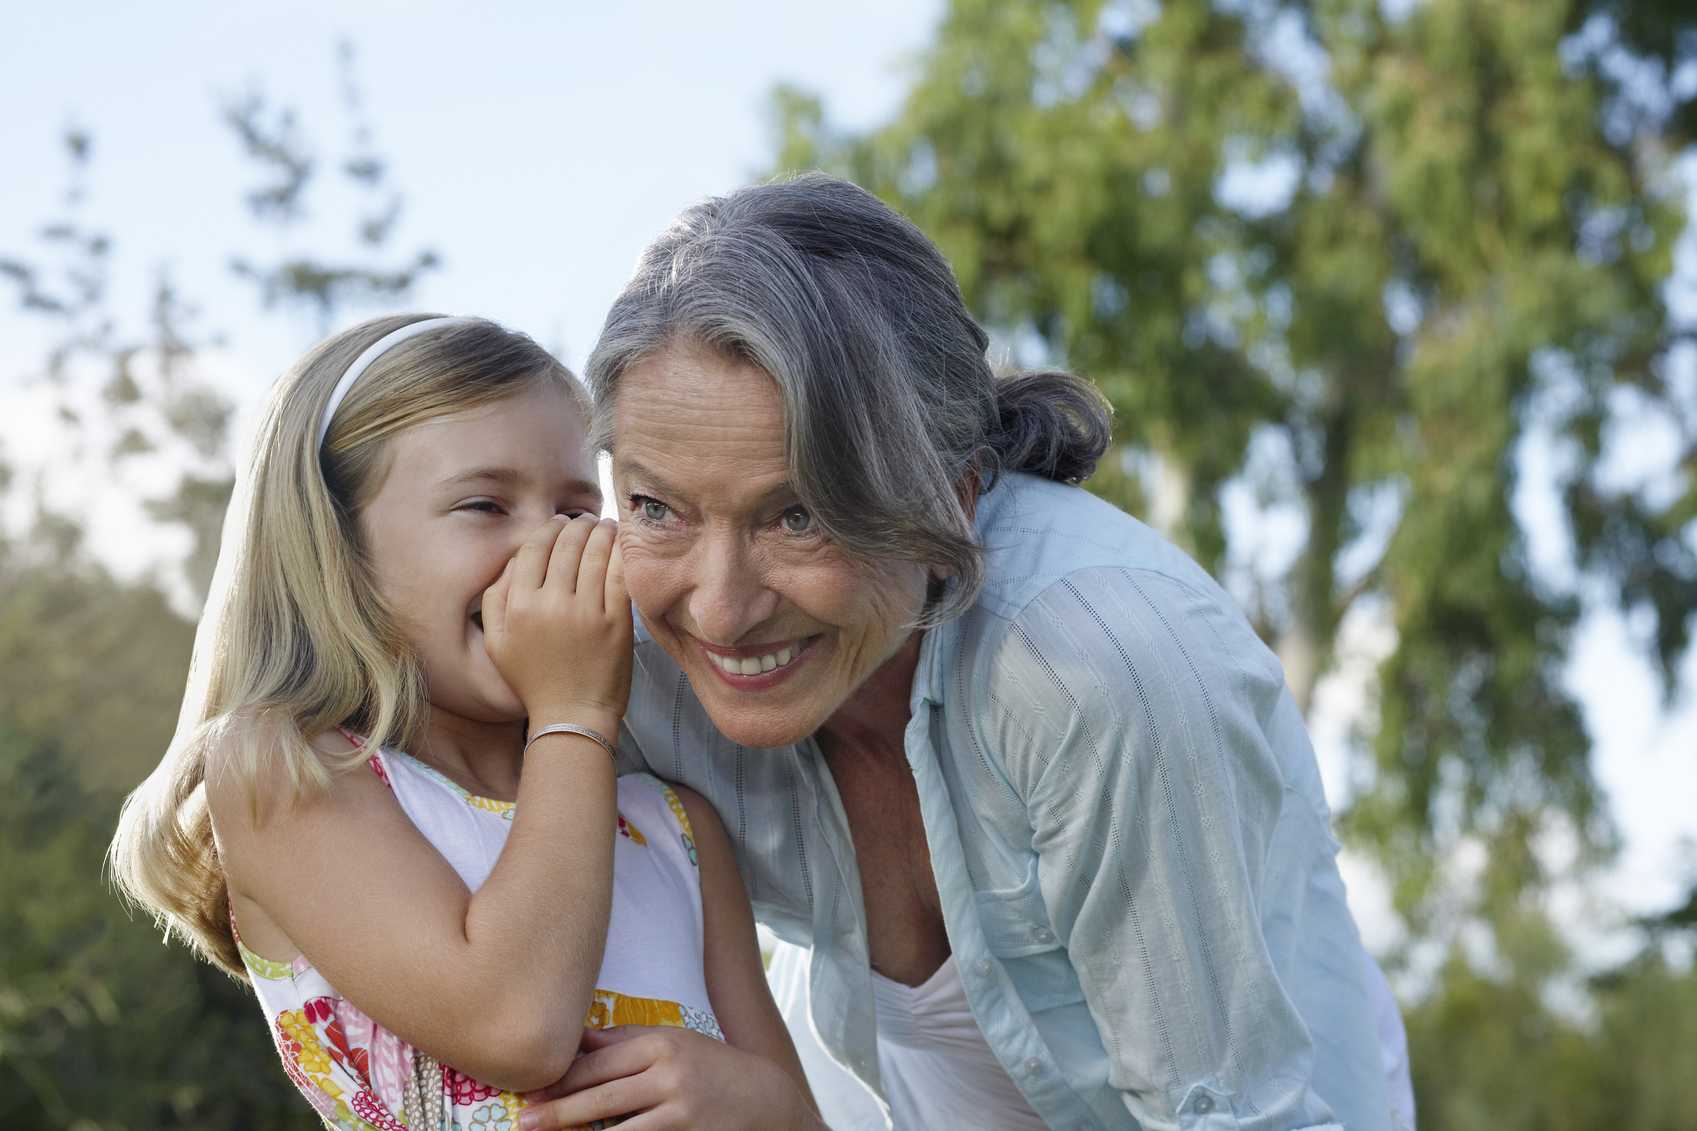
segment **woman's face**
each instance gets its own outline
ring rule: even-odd
[[[361,511],[360,526],[378,590],[424,663],[434,718],[441,712],[479,722],[505,722],[524,718],[523,704],[502,678],[484,650],[481,598],[525,539],[555,514],[599,513],[601,498],[594,462],[585,445],[585,425],[575,404],[564,390],[543,387],[405,428],[389,440],[388,469],[380,487]]]
[[[719,729],[738,744],[762,748],[792,743],[818,730],[871,675],[902,648],[925,604],[927,570],[915,562],[856,562],[823,534],[792,488],[784,455],[783,404],[778,386],[762,369],[704,350],[675,346],[651,356],[624,374],[614,412],[613,479],[620,502],[623,557],[631,596],[654,640],[680,664]]]

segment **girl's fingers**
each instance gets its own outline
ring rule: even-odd
[[[589,1054],[643,1035],[651,1031],[651,1027],[627,1025],[606,1029],[585,1026],[580,1043],[580,1055],[562,1079],[541,1089],[525,1094],[525,1100],[534,1105],[545,1103],[592,1084],[613,1077],[604,1071],[594,1079],[582,1075],[589,1068],[583,1064]]]
[[[548,582],[556,591],[571,594],[577,591],[582,558],[587,544],[593,538],[598,521],[593,516],[581,515],[567,521],[554,545],[548,566]]]
[[[528,1131],[552,1131],[585,1126],[606,1118],[629,1115],[655,1105],[662,1097],[653,1092],[653,1082],[642,1075],[653,1063],[653,1056],[645,1055],[643,1045],[617,1046],[652,1031],[649,1027],[625,1026],[610,1031],[586,1029],[581,1048],[585,1050],[559,1082],[525,1097],[533,1106],[520,1114],[520,1125]]]
[[[612,549],[607,568],[604,586],[605,610],[610,615],[629,614],[630,600],[626,586],[621,542],[615,533]]]
[[[518,1123],[524,1131],[568,1131],[593,1125],[600,1121],[631,1115],[653,1105],[657,1098],[650,1094],[645,1082],[634,1078],[623,1078],[601,1085],[578,1091],[559,1099],[521,1110]]]
[[[638,1075],[653,1064],[655,1050],[651,1047],[628,1044],[653,1032],[653,1026],[619,1026],[608,1030],[586,1030],[586,1037],[580,1044],[580,1054],[560,1082],[564,1088],[575,1094],[621,1079]],[[592,1031],[596,1037],[587,1036]]]
[[[586,540],[575,577],[577,591],[588,596],[603,594],[606,574],[616,541],[617,525],[610,519],[598,519]]]
[[[496,581],[484,591],[481,607],[485,637],[498,636],[504,632],[508,597],[515,566],[515,559],[509,559]]]
[[[665,1031],[665,1027],[634,1025],[620,1025],[605,1029],[586,1026],[580,1041],[580,1049],[585,1054],[615,1045],[650,1034]]]
[[[550,569],[550,559],[569,524],[560,522],[565,516],[557,516],[537,529],[521,546],[516,556],[511,591],[520,594],[532,592],[541,588]]]

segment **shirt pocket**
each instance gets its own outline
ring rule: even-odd
[[[976,907],[989,951],[1003,964],[1028,1010],[1038,1012],[1083,1000],[1082,988],[1064,945],[1051,926],[1040,893],[1035,858],[1030,859],[1023,882],[1012,888],[974,892]]]

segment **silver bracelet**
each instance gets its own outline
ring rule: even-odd
[[[540,728],[531,734],[525,743],[525,751],[539,738],[545,735],[557,733],[567,733],[580,735],[591,739],[601,745],[616,762],[617,758],[617,748],[604,736],[592,729],[572,723],[557,723]]]

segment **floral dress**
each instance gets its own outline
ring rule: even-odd
[[[346,1131],[516,1131],[524,1097],[480,1083],[436,1061],[378,1025],[339,994],[303,955],[285,963],[258,956],[243,944],[236,939],[286,1072],[330,1128]],[[707,997],[702,966],[704,932],[696,852],[687,815],[673,790],[649,774],[635,774],[619,779],[612,910],[604,959],[586,1023],[598,1029],[627,1024],[681,1026],[724,1040]],[[474,892],[492,871],[513,819],[514,804],[475,796],[435,770],[404,753],[378,749],[368,763],[390,787],[408,815]]]

